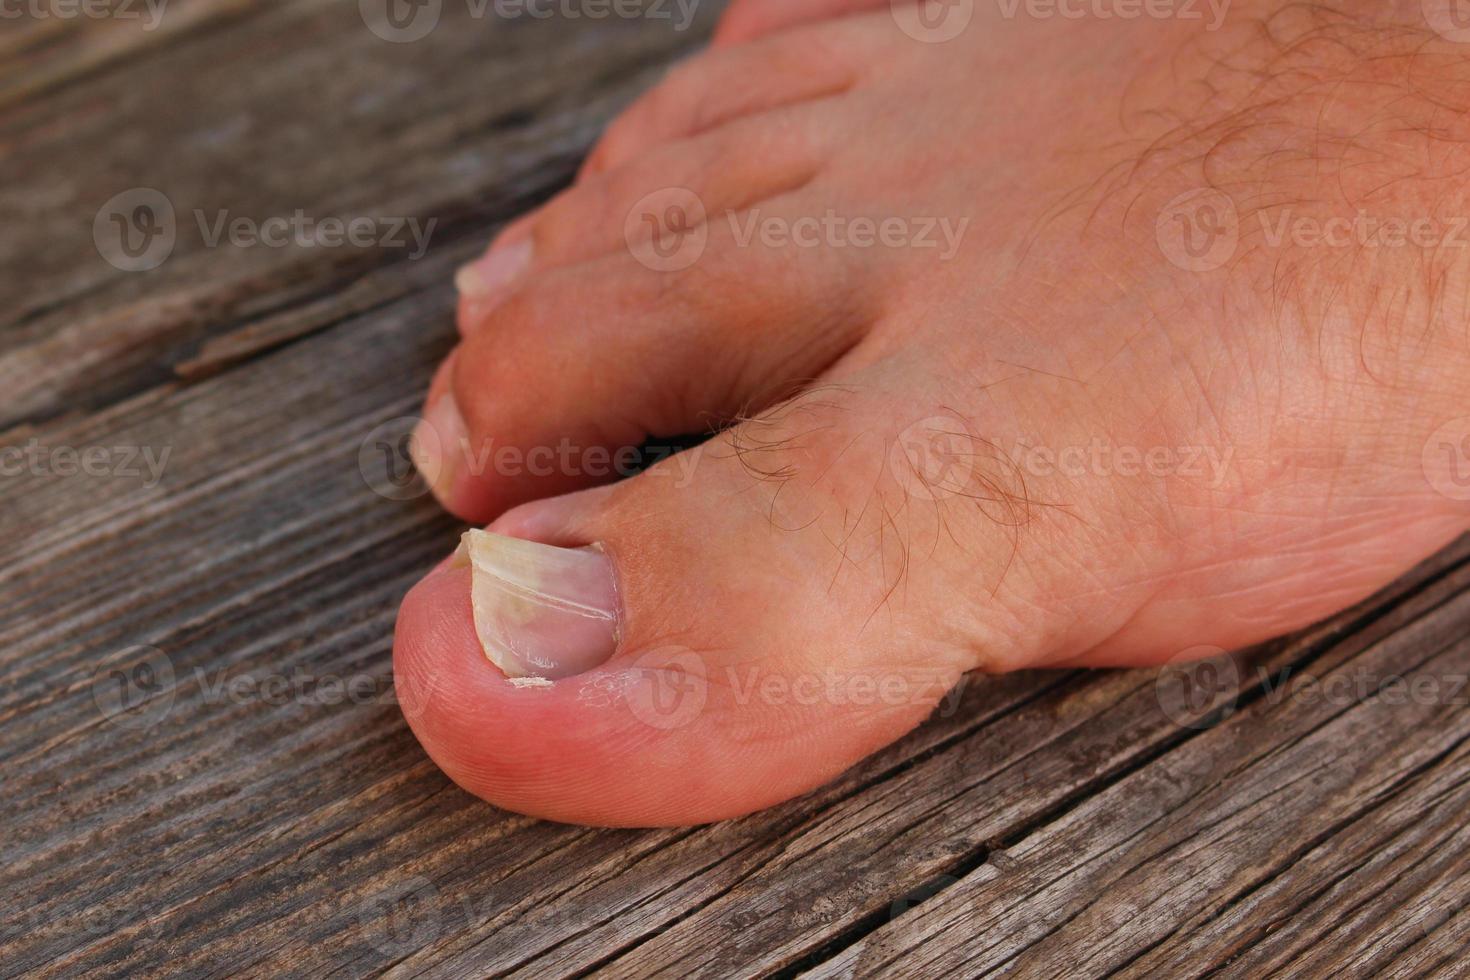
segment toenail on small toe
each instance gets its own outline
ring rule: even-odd
[[[446,391],[425,410],[424,416],[415,427],[410,443],[410,456],[420,474],[442,500],[453,487],[458,473],[458,463],[468,438],[468,430],[452,393]]]
[[[532,255],[532,243],[528,238],[518,242],[493,248],[480,258],[461,267],[455,274],[455,284],[461,295],[469,299],[484,300],[495,297],[509,290],[529,267]]]
[[[611,560],[600,548],[561,548],[473,529],[464,535],[455,561],[467,561],[471,568],[471,601],[476,632],[487,658],[511,678],[559,679],[583,673],[610,659],[618,641],[618,598]]]

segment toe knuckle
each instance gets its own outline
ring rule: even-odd
[[[563,193],[546,206],[534,230],[536,254],[543,258],[565,257],[574,253],[578,243],[587,233],[587,229],[601,227],[608,216],[606,201],[606,175],[598,175]]]

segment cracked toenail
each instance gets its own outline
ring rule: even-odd
[[[532,254],[532,243],[528,238],[521,241],[492,248],[482,257],[460,268],[455,275],[455,284],[461,295],[469,299],[482,300],[492,298],[509,290],[530,265]]]
[[[557,679],[582,674],[610,659],[618,642],[618,600],[612,563],[600,548],[561,548],[473,529],[464,535],[457,557],[471,565],[471,601],[476,632],[486,656],[509,677]]]
[[[410,441],[410,455],[419,473],[442,500],[453,488],[458,472],[458,463],[467,445],[468,430],[452,393],[447,391],[426,409],[424,416],[417,425]]]

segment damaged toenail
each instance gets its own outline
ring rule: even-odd
[[[532,255],[532,242],[528,239],[514,243],[494,247],[479,259],[460,268],[455,275],[455,284],[461,295],[472,300],[486,300],[507,292],[529,267]]]
[[[618,599],[612,563],[599,547],[566,549],[472,529],[464,535],[455,560],[471,565],[471,601],[476,632],[487,658],[512,679],[529,678],[559,679],[586,672],[610,659],[618,642]]]
[[[410,441],[410,456],[420,474],[441,499],[447,498],[457,476],[458,462],[466,452],[468,433],[466,425],[452,393],[446,391],[426,409],[424,416],[417,425]]]

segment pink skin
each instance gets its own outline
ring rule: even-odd
[[[1470,54],[1425,30],[1414,2],[1333,19],[1278,0],[1238,2],[1218,35],[1181,21],[1006,19],[982,3],[967,34],[926,45],[898,30],[886,0],[747,0],[732,5],[712,50],[689,61],[611,126],[574,187],[502,232],[485,263],[462,276],[461,345],[435,376],[425,417],[477,447],[617,449],[738,419],[702,449],[612,486],[586,467],[541,472],[452,464],[434,488],[448,510],[501,534],[570,547],[600,543],[615,568],[621,603],[617,653],[598,669],[548,686],[510,682],[485,657],[473,632],[467,569],[440,567],[404,600],[394,654],[406,715],[426,750],[461,786],[497,805],[554,820],[607,825],[691,824],[745,814],[809,790],[917,725],[966,671],[1152,665],[1258,641],[1307,624],[1366,596],[1470,526],[1470,505],[1431,472],[1470,409],[1469,270],[1457,254],[1267,244],[1254,220],[1290,211],[1320,221],[1368,210],[1404,216],[1466,214],[1464,112]],[[754,210],[790,222],[827,213],[974,219],[949,261],[917,249],[740,247],[723,215]],[[690,268],[656,272],[638,261],[634,217],[648,193],[694,187],[709,214],[707,249]],[[1205,187],[1239,207],[1240,246],[1228,262],[1204,269],[1163,251],[1171,201]],[[1192,447],[1216,454],[1218,471],[1137,473],[1108,458],[1073,471],[1021,469],[1018,446],[1085,447]],[[959,484],[918,472],[902,450],[917,431],[961,447]]]
[[[413,588],[400,616],[395,662],[400,703],[417,736],[435,761],[458,785],[507,809],[547,819],[612,826],[683,825],[746,813],[779,803],[837,775],[848,757],[863,757],[925,718],[935,702],[919,703],[889,722],[888,737],[871,729],[866,712],[767,708],[755,711],[734,702],[728,689],[711,684],[705,708],[688,724],[661,729],[646,723],[610,692],[649,684],[642,670],[617,660],[570,681],[543,688],[519,688],[487,663],[477,644],[467,598],[469,571],[442,566]],[[806,758],[812,738],[831,750],[826,762]]]

